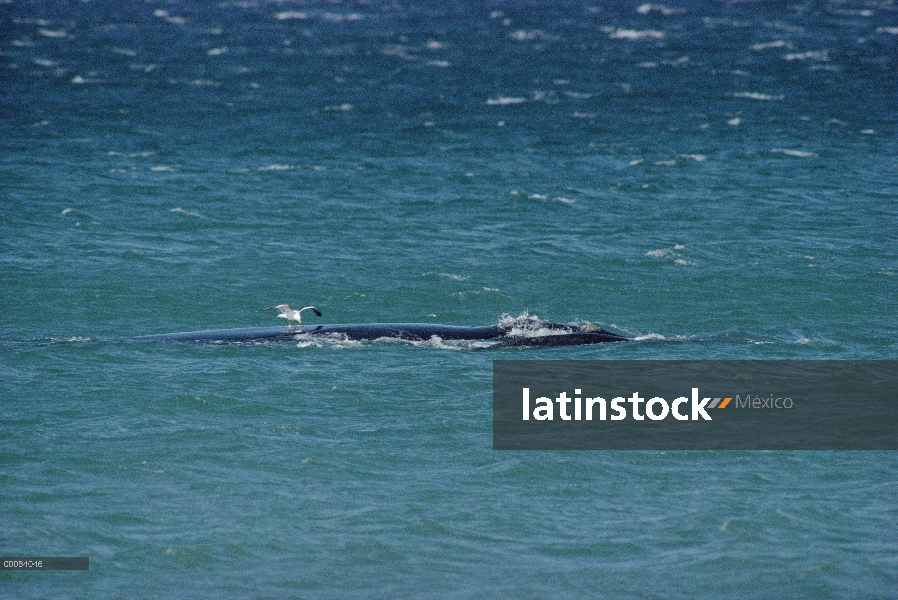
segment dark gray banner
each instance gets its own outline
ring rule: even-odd
[[[557,449],[633,450],[898,450],[898,361],[493,361],[493,448],[498,450]]]
[[[89,557],[0,557],[0,570],[89,570]]]

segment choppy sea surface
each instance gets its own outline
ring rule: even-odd
[[[89,572],[0,572],[0,596],[11,598],[344,598],[348,597],[521,598],[890,598],[898,587],[898,456],[889,452],[496,452],[490,445],[493,359],[898,359],[898,5],[889,0],[765,2],[281,1],[51,2],[0,0],[0,555],[91,557]],[[277,324],[265,306],[318,305],[322,323],[413,322],[483,325],[533,318],[601,327],[638,339],[633,343],[557,348],[482,349],[440,340],[227,345],[135,344],[117,339],[140,334]]]

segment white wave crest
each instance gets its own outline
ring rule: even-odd
[[[662,14],[660,15],[669,16],[683,11],[675,9],[672,9],[663,5],[646,3],[639,6],[636,10],[637,13],[644,15],[654,12]]]
[[[487,105],[497,105],[501,106],[517,104],[523,103],[527,101],[527,99],[522,97],[498,97],[496,98],[491,98],[486,101]]]
[[[349,349],[359,348],[372,345],[391,345],[398,346],[402,345],[443,350],[465,351],[489,348],[497,344],[499,340],[444,340],[435,334],[426,340],[411,340],[395,337],[382,337],[370,340],[352,340],[343,334],[318,335],[314,334],[297,334],[294,338],[297,348],[303,349],[310,348]]]
[[[780,95],[773,95],[754,92],[749,92],[739,92],[731,94],[735,98],[740,98],[763,101],[782,100],[784,96]]]
[[[506,335],[510,337],[542,337],[550,335],[563,335],[571,333],[571,330],[546,327],[547,322],[541,319],[536,315],[531,315],[526,311],[515,317],[506,313],[499,317],[498,326],[504,330]]]
[[[669,339],[663,335],[656,333],[651,333],[649,334],[642,335],[634,337],[634,341],[645,341],[649,340],[656,341],[663,341]]]
[[[636,40],[653,39],[659,39],[664,37],[664,32],[656,30],[637,30],[620,28],[614,29],[610,29],[606,28],[605,31],[609,34],[609,38],[614,39]]]
[[[296,348],[326,348],[345,349],[362,347],[366,342],[357,340],[350,340],[346,335],[342,334],[314,335],[308,334],[296,334],[293,339],[297,342]]]
[[[169,210],[171,211],[168,212],[182,214],[186,216],[196,217],[200,217],[199,213],[191,211],[186,210],[180,207],[177,207]]]
[[[309,18],[307,13],[296,11],[284,11],[273,14],[277,20],[289,20],[291,19],[304,20]]]
[[[815,153],[811,152],[788,149],[775,148],[770,151],[773,153],[777,153],[789,156],[803,158],[814,157],[819,156]]]

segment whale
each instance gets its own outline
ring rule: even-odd
[[[594,326],[584,327],[551,323],[541,323],[537,325],[544,335],[513,335],[511,328],[498,325],[484,326],[466,326],[420,323],[370,323],[366,324],[325,324],[317,325],[250,327],[146,335],[127,338],[133,342],[231,343],[274,342],[292,342],[318,336],[327,338],[360,341],[372,341],[385,338],[409,341],[427,341],[435,336],[443,340],[493,341],[489,348],[504,347],[528,347],[569,346],[631,341],[631,339]]]

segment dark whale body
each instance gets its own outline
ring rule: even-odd
[[[368,324],[303,325],[291,328],[285,326],[226,329],[164,334],[148,335],[129,338],[132,342],[179,342],[216,343],[297,341],[298,336],[324,336],[358,341],[390,338],[411,341],[426,341],[436,336],[443,340],[480,340],[498,342],[494,347],[529,346],[564,346],[629,341],[628,338],[594,327],[585,328],[548,323],[539,324],[539,328],[558,331],[560,333],[530,337],[509,335],[509,328],[497,326],[461,326],[413,323],[374,323]]]

